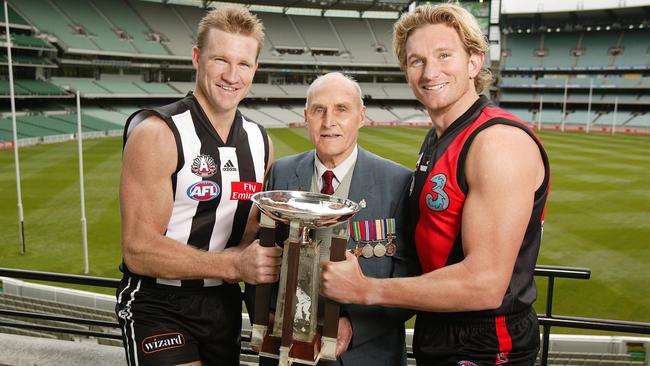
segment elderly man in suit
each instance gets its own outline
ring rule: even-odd
[[[411,178],[411,173],[408,169],[365,150],[357,145],[358,130],[364,125],[366,108],[363,103],[361,89],[356,81],[338,72],[333,72],[319,77],[309,86],[304,113],[307,130],[315,149],[279,160],[273,165],[269,175],[267,190],[299,190],[325,193],[359,202],[365,201],[366,207],[352,219],[348,249],[358,255],[363,275],[381,278],[412,275],[420,272],[411,240],[404,233],[403,204]],[[341,307],[337,345],[337,362],[326,363],[321,361],[319,365],[380,365],[393,366],[406,364],[404,321],[414,314],[405,310],[349,304]],[[282,244],[289,230],[285,229],[280,231],[277,242]],[[327,237],[317,232],[328,229],[318,229],[316,234],[317,239]],[[262,360],[261,365],[266,364],[269,360]]]

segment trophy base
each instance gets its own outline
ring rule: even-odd
[[[294,340],[291,344],[288,357],[289,363],[296,362],[308,365],[316,365],[320,359],[320,354],[321,336],[318,331],[311,342],[305,342]],[[265,335],[259,355],[270,358],[280,359],[281,338],[270,335]]]

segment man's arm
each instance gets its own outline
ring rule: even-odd
[[[349,254],[345,262],[323,264],[321,287],[325,295],[339,301],[409,308],[417,310],[441,312],[472,311],[497,308],[501,304],[512,274],[515,262],[532,210],[535,192],[544,178],[544,167],[538,147],[524,131],[514,127],[498,125],[486,129],[477,136],[469,150],[465,169],[469,190],[463,211],[462,233],[465,259],[459,263],[442,268],[417,277],[386,279],[365,278],[358,267],[357,259]]]
[[[122,250],[125,263],[132,272],[147,276],[172,279],[220,278],[231,282],[243,279],[255,283],[273,282],[277,280],[280,263],[280,251],[275,248],[263,248],[255,243],[238,252],[209,253],[180,243],[164,235],[173,207],[173,195],[170,177],[176,169],[177,160],[176,143],[172,132],[160,118],[154,116],[146,119],[133,131],[125,146],[120,186],[120,197],[122,224]]]

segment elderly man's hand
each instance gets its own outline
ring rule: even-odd
[[[363,274],[359,265],[358,260],[354,255],[346,251],[346,258],[344,261],[336,262],[325,261],[320,263],[321,269],[321,273],[320,292],[325,296],[335,301],[342,303],[346,303],[365,304],[365,291],[368,287],[368,280]]]

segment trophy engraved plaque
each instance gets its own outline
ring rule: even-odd
[[[335,360],[335,356],[339,311],[339,303],[319,297],[320,261],[325,258],[334,261],[344,260],[348,237],[348,220],[362,208],[358,203],[345,199],[317,193],[294,191],[268,191],[254,194],[251,199],[262,212],[260,242],[264,246],[273,246],[275,222],[289,225],[289,238],[285,241],[274,320],[269,323],[270,285],[257,286],[251,345],[260,348],[260,355],[279,359],[279,365],[289,365],[294,362],[311,365],[315,365],[320,359]],[[315,228],[331,228],[331,244],[323,246],[320,240],[310,238],[310,231]]]

